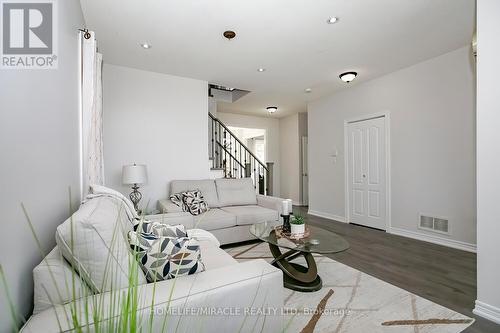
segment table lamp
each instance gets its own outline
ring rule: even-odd
[[[132,185],[132,191],[129,196],[130,199],[134,205],[135,210],[140,213],[138,206],[139,203],[142,198],[142,194],[138,191],[139,185],[147,183],[148,178],[147,175],[147,169],[146,165],[138,165],[134,163],[133,165],[124,165],[122,169],[122,183],[125,185]]]

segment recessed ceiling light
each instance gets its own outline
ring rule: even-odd
[[[347,83],[351,82],[352,81],[356,78],[357,74],[357,72],[347,72],[340,74],[339,77],[341,80]]]
[[[332,17],[328,18],[326,22],[329,24],[334,24],[338,22],[338,18],[336,17]]]
[[[146,42],[147,43],[142,43],[140,44],[142,48],[147,49],[153,48],[152,47],[152,45]]]
[[[303,91],[305,91],[305,93],[311,93],[312,91],[312,89],[311,88],[307,88]]]
[[[270,106],[266,108],[269,113],[271,114],[275,113],[278,109],[279,108],[274,106]]]
[[[258,71],[259,72],[263,72],[267,70],[264,68],[258,68],[257,72]]]

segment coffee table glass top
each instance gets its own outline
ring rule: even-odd
[[[286,248],[302,252],[313,253],[335,253],[344,251],[349,248],[349,243],[342,237],[334,233],[322,228],[309,225],[306,225],[310,232],[310,236],[298,240],[294,240],[283,237],[279,237],[275,230],[276,223],[264,222],[266,223],[255,224],[250,227],[250,232],[255,236],[261,240],[279,247]]]

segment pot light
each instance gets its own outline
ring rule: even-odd
[[[278,108],[274,106],[270,106],[266,108],[269,113],[271,114],[275,113],[278,109]]]
[[[267,70],[264,68],[258,68],[257,72],[258,71],[259,72],[263,72]]]
[[[338,18],[336,17],[332,17],[328,18],[326,22],[329,24],[334,24],[338,22]]]
[[[149,49],[152,48],[152,45],[146,42],[145,43],[141,43],[140,46],[145,49]]]
[[[347,83],[348,83],[354,80],[357,76],[357,72],[346,72],[341,74],[340,73],[339,77],[341,80]]]

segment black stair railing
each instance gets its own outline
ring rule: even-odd
[[[219,169],[223,170],[224,178],[242,178],[247,177],[252,178],[257,193],[268,195],[272,195],[272,171],[271,164],[267,165],[261,161],[249,150],[247,146],[240,141],[232,131],[228,129],[229,128],[209,112],[209,122],[210,154],[213,169]]]

